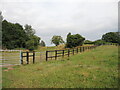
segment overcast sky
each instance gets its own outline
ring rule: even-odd
[[[28,24],[32,26],[36,31],[36,35],[41,37],[41,39],[45,41],[45,42],[48,46],[52,45],[50,41],[53,35],[58,35],[62,36],[66,41],[66,36],[70,31],[72,34],[76,34],[77,33],[89,40],[95,40],[100,39],[102,35],[108,32],[113,32],[118,31],[118,1],[120,0],[0,0],[0,9],[4,18],[5,19],[13,23],[19,23],[24,26],[26,24]]]

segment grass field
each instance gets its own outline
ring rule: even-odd
[[[43,62],[34,64],[17,66],[13,67],[13,69],[11,70],[6,71],[7,68],[3,68],[3,88],[117,88],[118,86],[118,47],[114,46],[100,46],[93,50],[83,52],[83,53],[72,56],[68,59],[64,59],[56,61],[55,60],[53,61]]]

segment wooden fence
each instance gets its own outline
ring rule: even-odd
[[[61,58],[68,57],[71,55],[72,55],[83,52],[86,50],[88,50],[93,49],[97,47],[97,45],[92,45],[94,46],[81,46],[76,48],[61,50],[54,50],[43,52],[21,52],[21,64],[24,64],[25,63],[28,64],[32,62],[33,63],[37,62],[37,61],[40,62],[46,60],[47,62],[49,59],[53,59],[57,60],[58,57],[63,57]],[[114,44],[117,46],[119,45]],[[42,59],[43,59],[45,60],[41,60]],[[36,61],[35,60],[36,58]],[[23,62],[24,60],[24,63]]]
[[[26,63],[29,64],[29,57],[33,57],[32,58],[33,63],[35,63],[35,52],[21,52],[21,64],[23,64],[23,58],[26,58]],[[32,55],[31,56],[31,54],[32,54]]]
[[[71,54],[72,55],[76,54],[80,52],[84,52],[86,50],[92,49],[98,46],[95,45],[93,46],[83,46],[76,48],[64,50],[56,50],[46,51],[46,60],[47,62],[49,58],[54,58],[55,60],[59,57],[61,57],[68,56],[68,58]],[[51,55],[49,55],[49,53],[54,53]]]

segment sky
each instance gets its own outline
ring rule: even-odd
[[[37,36],[41,37],[42,40],[45,41],[46,45],[48,46],[52,46],[51,41],[52,36],[57,35],[62,36],[65,42],[67,34],[70,32],[73,34],[79,34],[83,36],[86,40],[90,40],[95,41],[93,40],[101,39],[102,35],[108,32],[114,32],[118,31],[118,1],[120,0],[0,0],[0,11],[2,11],[3,18],[10,22],[15,23],[19,23],[24,26],[26,24],[27,24],[31,25],[34,30],[35,28],[36,34]]]

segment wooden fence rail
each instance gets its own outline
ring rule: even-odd
[[[29,57],[33,57],[32,60],[33,58],[33,63],[35,63],[35,52],[21,52],[21,64],[23,64],[23,60],[24,56],[26,59],[26,63],[29,64]],[[32,55],[29,54],[33,53],[32,54]]]
[[[46,60],[47,62],[49,58],[54,58],[56,61],[57,57],[61,57],[68,56],[68,58],[71,54],[72,55],[76,54],[80,52],[84,52],[86,50],[92,49],[98,46],[95,45],[93,46],[84,46],[76,48],[65,50],[56,50],[46,51]],[[49,53],[51,53],[51,52],[55,54],[50,56],[49,57]]]
[[[64,58],[65,56],[70,57],[68,56],[72,55],[84,52],[85,50],[89,50],[93,49],[97,47],[97,45],[93,45],[95,46],[83,46],[75,48],[62,50],[56,50],[46,51],[44,56],[43,56],[45,61],[45,58],[47,62],[49,58],[50,60],[50,58],[53,59],[57,60],[58,57],[60,57]],[[29,64],[31,60],[30,61],[31,58],[29,57],[32,57],[32,62],[34,65],[35,61],[35,54],[36,56],[35,52],[21,52],[21,64],[24,64],[25,61],[27,65],[28,64]],[[116,44],[111,44],[114,45],[119,46]],[[51,53],[52,53],[52,55],[48,55]],[[40,54],[39,56],[41,57]]]

